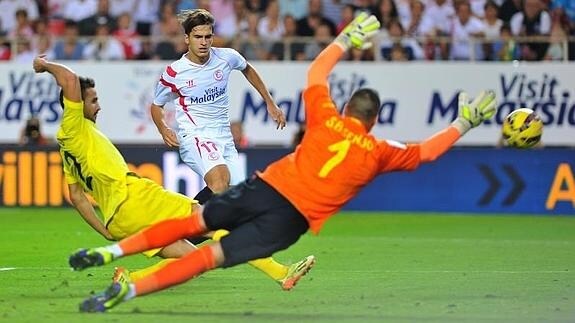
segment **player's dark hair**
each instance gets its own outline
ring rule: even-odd
[[[348,103],[348,114],[349,114],[369,124],[373,119],[377,117],[380,107],[380,101],[378,93],[372,89],[361,89],[353,93]]]
[[[85,90],[91,88],[95,88],[95,82],[92,78],[84,77],[79,77],[82,101],[84,99],[85,95]],[[60,104],[62,108],[64,108],[63,97],[64,97],[63,92],[63,90],[60,90],[59,99]]]
[[[213,32],[213,28],[215,21],[214,16],[208,11],[204,9],[194,9],[192,10],[185,10],[181,11],[178,15],[178,19],[180,23],[183,28],[186,35],[189,35],[193,28],[197,26],[204,25],[210,25]]]

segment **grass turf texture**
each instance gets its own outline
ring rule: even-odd
[[[105,314],[82,314],[77,311],[78,303],[93,291],[101,291],[109,284],[114,266],[110,265],[79,272],[71,272],[67,266],[67,256],[77,248],[98,246],[107,244],[81,220],[72,209],[0,209],[0,268],[4,268],[0,273],[0,321],[11,322],[232,322],[308,321],[319,322],[347,321],[354,322],[384,321],[395,322],[575,322],[575,218],[564,217],[440,215],[436,214],[344,213],[336,216],[328,223],[319,237],[306,235],[292,249],[276,254],[276,259],[286,262],[296,261],[308,254],[315,254],[319,260],[316,266],[291,292],[282,292],[276,284],[246,265],[224,270],[216,270],[183,285],[125,303]],[[120,259],[116,264],[138,269],[153,262],[142,255]]]

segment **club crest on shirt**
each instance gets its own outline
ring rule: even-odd
[[[216,152],[210,152],[208,155],[208,159],[213,161],[219,159],[219,154]]]
[[[220,81],[223,79],[224,75],[222,71],[222,70],[217,69],[214,73],[214,78],[215,80]]]

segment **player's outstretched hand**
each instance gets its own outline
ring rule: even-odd
[[[164,128],[161,132],[162,137],[166,145],[170,147],[179,147],[179,142],[175,133],[172,129],[168,128]]]
[[[271,118],[275,121],[277,125],[276,129],[283,129],[286,125],[286,119],[285,115],[281,109],[276,105],[272,105],[268,106],[268,113]]]
[[[466,92],[461,92],[458,97],[458,118],[452,123],[459,130],[462,135],[472,128],[476,127],[486,120],[490,119],[495,114],[497,106],[496,96],[494,92],[490,90],[480,92],[471,103]]]
[[[362,49],[369,49],[373,44],[369,41],[371,37],[377,33],[380,27],[380,23],[374,15],[369,15],[363,11],[349,24],[345,27],[341,33],[336,37],[335,41],[347,49],[351,47]]]
[[[33,68],[36,73],[42,73],[46,71],[46,69],[45,65],[47,61],[46,59],[46,55],[44,54],[37,56],[33,61]]]

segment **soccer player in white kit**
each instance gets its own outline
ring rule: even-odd
[[[181,12],[179,18],[185,33],[185,41],[188,46],[188,52],[180,59],[170,64],[163,73],[157,85],[155,96],[151,109],[152,117],[165,143],[171,147],[179,147],[182,160],[204,179],[209,189],[216,194],[221,192],[245,179],[238,164],[238,156],[230,129],[228,81],[233,70],[240,70],[266,102],[268,115],[276,122],[279,129],[284,129],[286,122],[284,114],[274,101],[259,74],[250,63],[234,49],[212,47],[214,19],[209,11],[198,9]],[[167,126],[163,118],[163,106],[172,100],[176,105],[177,134]],[[206,202],[200,198],[201,203]]]
[[[233,70],[240,70],[266,102],[268,115],[277,123],[277,129],[284,129],[286,122],[284,114],[274,101],[260,76],[250,63],[234,49],[212,47],[214,24],[215,20],[211,12],[201,9],[183,11],[178,17],[185,33],[185,40],[189,50],[178,60],[166,67],[157,85],[154,100],[151,106],[151,115],[165,143],[170,147],[179,147],[181,159],[205,180],[207,186],[195,198],[202,205],[214,194],[220,193],[245,179],[245,175],[242,171],[230,128],[228,81]],[[278,282],[285,289],[304,274],[303,268],[310,267],[315,261],[314,256],[309,256],[289,267],[278,263],[270,258],[260,259],[250,263]],[[176,107],[177,134],[168,127],[163,117],[163,105],[173,101]],[[217,240],[221,235],[218,230],[212,238]],[[202,241],[190,240],[195,243]]]

